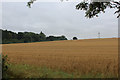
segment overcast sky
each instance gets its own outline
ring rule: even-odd
[[[103,14],[101,13],[98,18],[88,19],[85,16],[84,11],[76,10],[75,8],[76,4],[79,4],[76,2],[38,2],[34,4],[33,4],[32,8],[28,8],[26,5],[26,2],[4,2],[2,5],[2,29],[5,29],[10,30],[16,32],[20,31],[23,32],[25,31],[39,33],[42,31],[48,36],[51,35],[57,36],[60,35],[64,35],[69,39],[73,39],[71,38],[75,36],[81,39],[94,38],[98,38],[98,32],[102,33],[101,34],[101,37],[108,38],[117,37],[118,35],[118,19],[115,17],[118,15],[114,15],[115,10],[113,8],[112,10],[108,9],[107,9],[105,14]]]

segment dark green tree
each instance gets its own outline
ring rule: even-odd
[[[45,39],[48,41],[54,41],[54,39],[55,41],[54,36],[50,36]]]
[[[34,42],[36,42],[40,41],[40,39],[39,34],[35,34],[35,32],[32,36]]]
[[[77,37],[73,37],[73,40],[77,40]]]
[[[29,32],[24,32],[24,41],[25,43],[30,42],[32,42],[33,38],[32,40],[32,37]]]
[[[22,32],[18,32],[17,38],[18,40],[23,39],[24,35],[24,33]]]
[[[46,39],[46,35],[41,31],[39,35],[40,39],[40,41],[45,41]]]
[[[64,36],[48,36],[50,37],[46,37],[46,41],[51,41],[62,40],[66,40],[68,39]]]
[[[60,40],[67,40],[67,39],[63,34],[61,37],[60,35]]]

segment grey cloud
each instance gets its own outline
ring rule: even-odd
[[[100,16],[98,18],[88,19],[85,17],[84,16],[84,11],[79,11],[75,9],[75,5],[78,3],[73,2],[69,3],[45,2],[40,2],[36,3],[31,7],[33,8],[28,8],[26,5],[26,3],[13,3],[7,2],[9,3],[3,3],[3,18],[2,16],[3,22],[3,29],[6,29],[18,32],[19,31],[31,31],[37,33],[38,33],[42,30],[46,35],[63,35],[68,36],[66,37],[70,39],[74,36],[78,37],[79,38],[97,38],[97,33],[100,32],[101,32],[102,37],[117,37],[118,33],[118,20],[114,14],[113,10],[107,9],[105,14],[100,14]]]

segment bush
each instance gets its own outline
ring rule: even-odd
[[[3,79],[5,77],[8,70],[9,62],[8,57],[9,56],[5,55],[6,56],[2,55],[2,71]]]
[[[77,37],[73,37],[73,40],[77,40]]]

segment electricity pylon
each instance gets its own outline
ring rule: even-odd
[[[100,32],[98,32],[98,37],[100,40]]]

